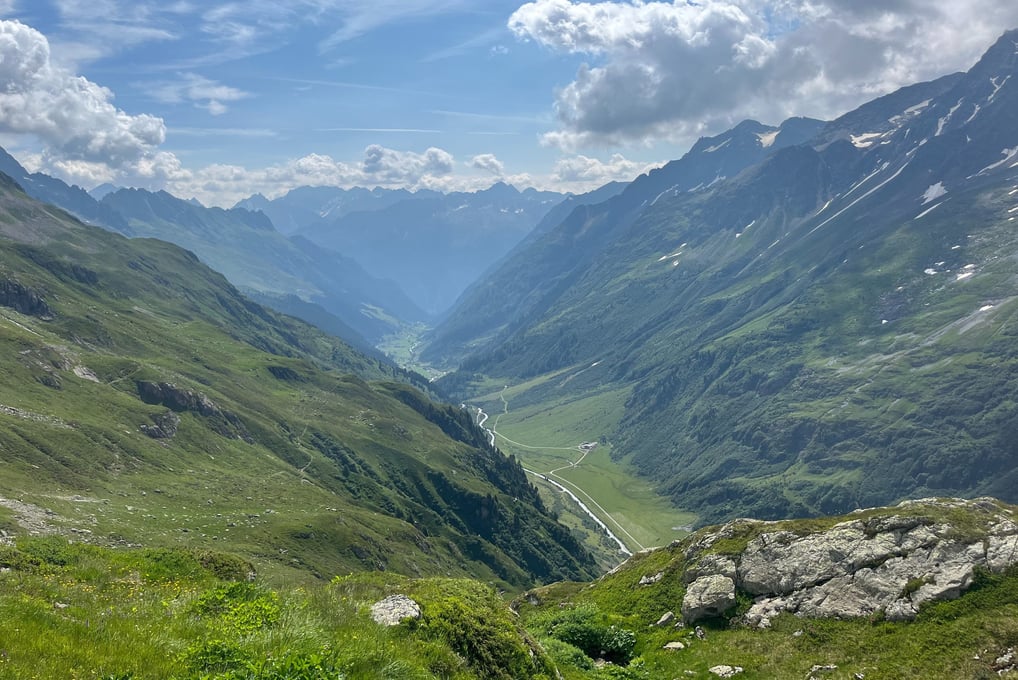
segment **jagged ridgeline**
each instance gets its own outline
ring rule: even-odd
[[[1009,31],[967,72],[904,88],[826,124],[796,118],[773,128],[750,121],[697,145],[683,158],[636,180],[614,199],[578,208],[556,226],[508,257],[497,270],[476,285],[435,332],[423,356],[442,361],[471,352],[445,385],[466,398],[485,394],[485,384],[534,386],[514,396],[515,409],[596,402],[618,415],[608,435],[613,455],[631,464],[681,508],[696,511],[704,523],[739,516],[773,518],[842,512],[918,496],[989,494],[1018,501],[1018,452],[1016,448],[1018,354],[1015,255],[1018,251],[1018,31]]]
[[[326,577],[354,570],[390,570],[404,574],[469,576],[518,588],[539,580],[589,577],[593,561],[563,527],[550,518],[518,463],[490,447],[465,411],[433,402],[411,383],[418,379],[295,320],[251,302],[189,252],[160,241],[128,238],[84,225],[59,210],[33,201],[5,176],[0,181],[0,528],[9,533],[53,533],[103,544],[183,547],[243,555],[261,571],[284,572],[291,568]]]

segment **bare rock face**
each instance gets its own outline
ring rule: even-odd
[[[168,439],[173,438],[176,433],[180,423],[180,418],[174,411],[167,411],[164,413],[152,416],[153,425],[144,424],[139,427],[146,435],[155,439]]]
[[[754,523],[743,519],[696,536],[685,552],[691,564],[684,575],[689,584],[681,609],[687,623],[722,614],[735,603],[736,591],[756,598],[745,617],[748,624],[766,627],[772,617],[785,611],[809,617],[852,618],[882,613],[890,620],[913,620],[922,603],[959,597],[972,583],[977,568],[999,572],[1018,562],[1018,527],[1009,508],[992,500],[927,499],[907,502],[886,511],[858,511],[856,516],[822,531],[797,532],[792,523]],[[717,541],[739,536],[752,536],[738,555],[720,555],[709,552]]]
[[[40,292],[28,287],[13,279],[0,278],[0,306],[9,307],[20,313],[46,320],[51,320],[54,316],[52,310]]]
[[[412,599],[404,595],[393,595],[373,604],[371,608],[371,616],[376,623],[386,626],[396,626],[406,619],[419,619],[422,614],[420,606]]]
[[[724,615],[728,611],[736,604],[736,585],[732,578],[719,574],[702,576],[689,585],[684,596],[681,609],[684,620],[690,622]]]
[[[175,383],[146,381],[136,381],[136,387],[140,398],[147,404],[164,406],[177,413],[190,412],[206,418],[214,431],[225,437],[239,439],[249,443],[254,441],[242,421],[236,414],[222,409],[204,394],[179,387]],[[151,426],[142,429],[150,436],[157,438],[166,438],[174,436],[154,431]],[[172,428],[174,434],[179,423],[179,417]],[[162,424],[156,421],[156,426],[162,428]]]

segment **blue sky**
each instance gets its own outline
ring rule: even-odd
[[[257,190],[272,195],[303,184],[374,185],[475,190],[502,178],[517,185],[580,191],[614,179],[628,179],[683,152],[701,134],[715,134],[749,116],[773,125],[790,115],[832,117],[868,99],[914,81],[969,67],[1003,30],[1018,25],[1018,4],[1010,0],[887,0],[725,0],[696,2],[625,2],[414,0],[162,0],[0,0],[0,143],[27,165],[90,188],[104,181],[155,188],[225,206]]]

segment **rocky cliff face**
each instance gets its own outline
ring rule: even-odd
[[[0,306],[11,308],[20,313],[48,320],[53,318],[53,313],[47,302],[39,292],[22,284],[16,280],[7,278],[0,278]]]
[[[1012,508],[991,498],[972,500],[928,499],[905,502],[892,508],[859,511],[835,520],[772,522],[741,520],[704,530],[670,547],[679,553],[671,565],[687,585],[680,608],[686,623],[739,613],[747,624],[768,628],[771,618],[785,611],[807,617],[847,618],[882,615],[891,620],[912,620],[923,603],[956,598],[972,585],[978,571],[1001,572],[1018,563],[1018,525]],[[748,611],[737,612],[737,603],[751,601]]]

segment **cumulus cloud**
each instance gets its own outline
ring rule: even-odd
[[[165,188],[176,196],[197,198],[204,204],[228,207],[256,192],[273,199],[299,186],[376,187],[422,189],[441,191],[477,191],[490,187],[495,168],[501,171],[496,178],[520,188],[533,187],[540,189],[579,193],[591,190],[611,181],[627,181],[662,164],[629,160],[617,153],[606,161],[580,155],[559,159],[549,174],[505,174],[502,164],[493,154],[478,154],[462,166],[487,171],[482,175],[455,172],[457,164],[451,154],[441,149],[431,148],[421,153],[372,145],[366,148],[359,160],[338,160],[328,155],[312,154],[267,167],[254,169],[234,165],[216,164],[192,171],[182,170],[164,179]]]
[[[165,180],[166,188],[174,195],[197,198],[207,205],[228,206],[256,192],[273,198],[299,186],[334,186],[347,188],[355,186],[445,190],[484,187],[475,179],[454,175],[455,159],[446,150],[428,147],[423,153],[388,148],[378,145],[370,145],[364,150],[362,158],[356,161],[338,160],[323,154],[311,154],[264,168],[252,169],[234,165],[216,164],[190,172],[185,171]]]
[[[249,93],[233,87],[228,86],[193,73],[183,73],[177,81],[157,83],[149,90],[154,99],[166,103],[192,102],[196,107],[207,109],[211,115],[221,115],[229,110],[226,103],[238,101],[250,97]]]
[[[385,148],[379,145],[371,145],[366,148],[361,166],[363,173],[371,182],[382,185],[397,184],[416,184],[425,175],[446,175],[452,172],[455,160],[447,151],[433,147],[429,148],[422,154]]]
[[[622,154],[613,154],[608,162],[582,155],[560,158],[553,168],[552,177],[559,183],[583,190],[595,188],[612,181],[631,181],[640,175],[664,164],[662,163],[650,163],[627,160]]]
[[[726,127],[748,116],[774,123],[790,115],[832,117],[871,98],[910,83],[968,68],[1006,27],[1018,25],[1018,5],[1011,0],[787,0],[706,0],[702,2],[575,2],[571,0],[537,0],[521,6],[509,19],[509,28],[521,39],[534,41],[552,50],[585,55],[592,63],[581,65],[573,81],[556,93],[555,109],[561,126],[544,140],[562,147],[668,139],[683,140]]]
[[[130,115],[113,105],[113,94],[107,89],[58,67],[51,62],[48,40],[41,33],[17,21],[0,21],[0,132],[34,136],[46,148],[41,157],[42,168],[52,168],[74,179],[103,175],[105,180],[116,174],[139,178],[167,176],[180,169],[172,154],[158,153],[156,148],[165,141],[166,128],[162,119],[147,114]]]
[[[470,167],[490,173],[497,177],[502,177],[505,173],[504,164],[493,154],[488,153],[474,156],[470,162]]]

